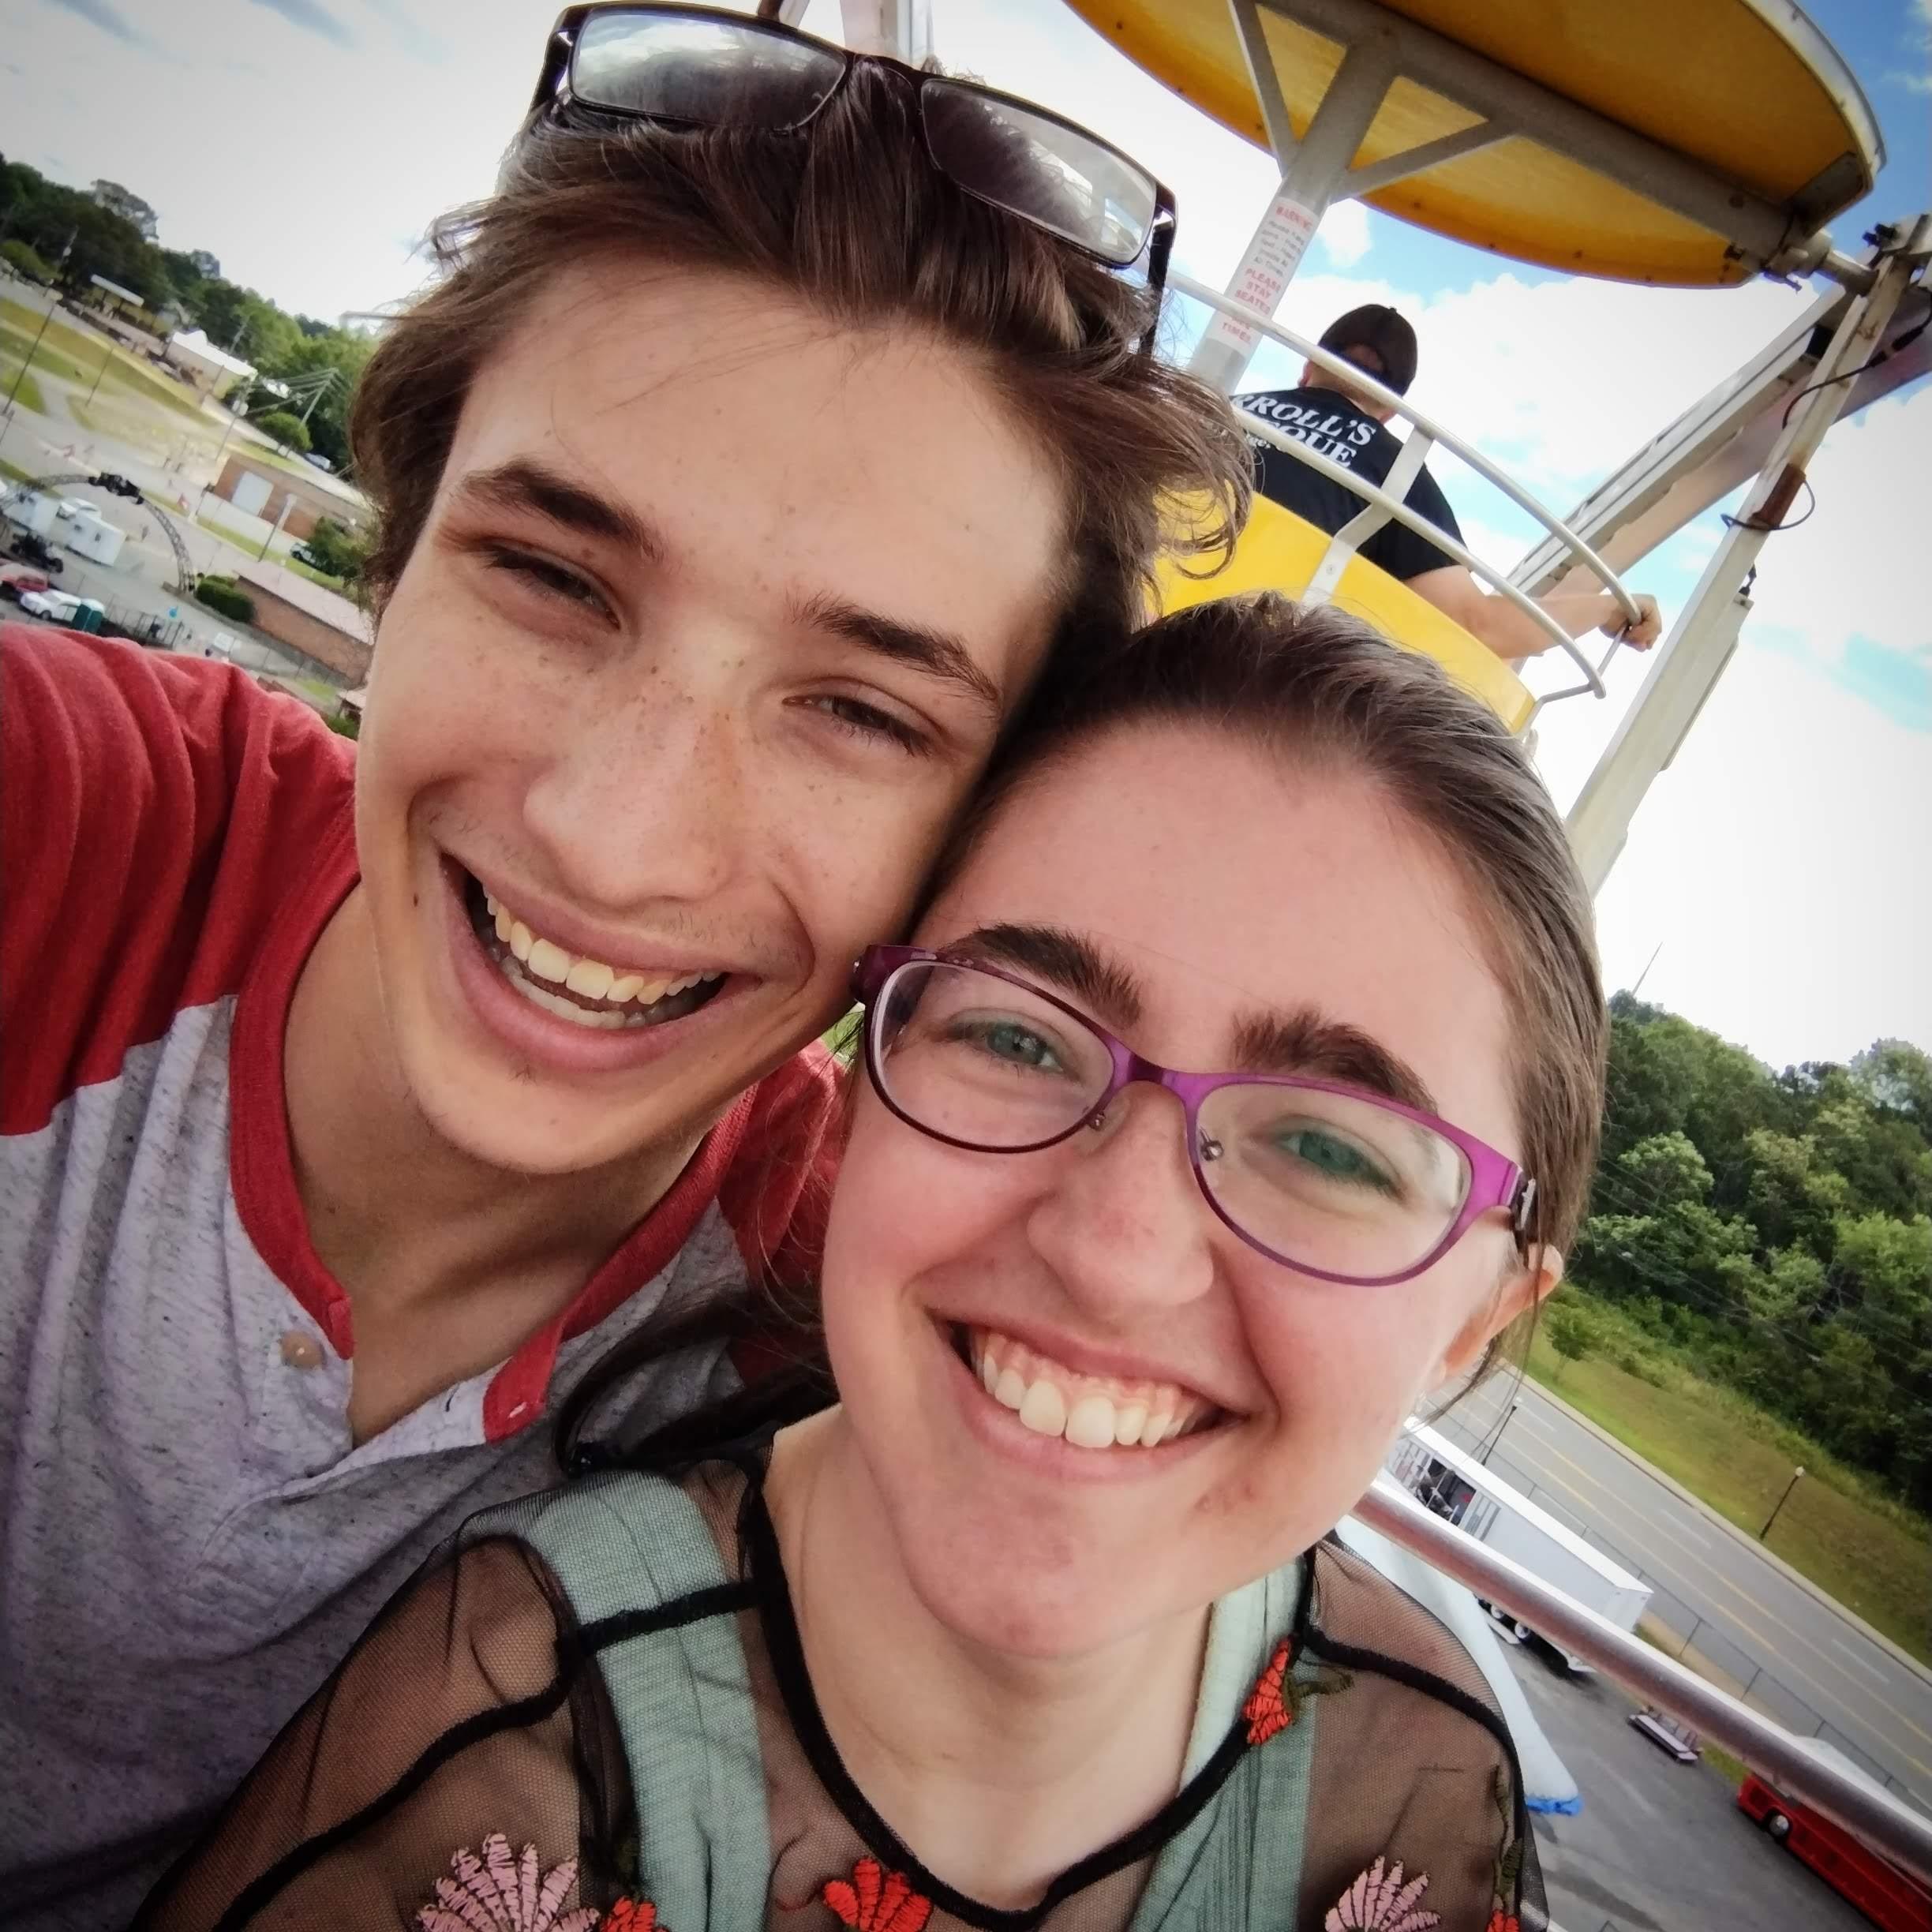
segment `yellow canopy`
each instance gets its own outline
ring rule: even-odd
[[[1532,695],[1505,661],[1405,585],[1356,555],[1347,564],[1329,601],[1367,620],[1400,646],[1436,658],[1458,683],[1489,706],[1514,733],[1527,725],[1533,706]],[[1297,597],[1305,590],[1329,545],[1329,536],[1270,500],[1256,496],[1248,524],[1227,566],[1209,578],[1190,577],[1172,562],[1163,566],[1159,586],[1162,609],[1170,611],[1245,592],[1266,589]]]
[[[1883,155],[1878,129],[1855,79],[1834,50],[1788,0],[1383,0],[1380,11],[1428,30],[1679,156],[1793,218],[1793,239],[1810,232],[1868,191]],[[1363,197],[1383,212],[1485,249],[1563,272],[1690,286],[1735,283],[1754,271],[1718,234],[1537,140],[1518,135],[1394,182]],[[1262,116],[1226,0],[1069,0],[1076,12],[1151,74],[1237,134],[1267,147]],[[1342,57],[1342,46],[1295,19],[1298,0],[1260,0],[1260,16],[1296,134],[1302,134]],[[1413,77],[1396,80],[1354,159],[1365,167],[1474,125],[1481,117]]]

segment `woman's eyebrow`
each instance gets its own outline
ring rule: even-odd
[[[945,949],[998,963],[1044,981],[1075,998],[1109,1027],[1119,1032],[1134,1026],[1141,1017],[1142,1003],[1138,982],[1130,970],[1082,937],[1064,928],[1023,924],[1000,924],[977,930]]]
[[[1232,1064],[1247,1070],[1331,1079],[1360,1087],[1424,1112],[1435,1114],[1439,1110],[1429,1088],[1413,1069],[1369,1035],[1350,1024],[1325,1017],[1312,1007],[1287,1012],[1266,1009],[1237,1016]]]

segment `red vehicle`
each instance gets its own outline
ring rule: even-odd
[[[1739,1790],[1737,1804],[1777,1840],[1885,1932],[1932,1932],[1932,1891],[1879,1856],[1847,1832],[1795,1800],[1788,1799],[1755,1774],[1750,1774]]]
[[[0,569],[0,598],[17,602],[24,593],[47,590],[51,587],[50,578],[42,572],[17,567]]]

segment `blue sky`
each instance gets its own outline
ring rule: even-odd
[[[1674,767],[1654,787],[1598,907],[1607,978],[1627,984],[1662,944],[1646,990],[1777,1062],[1847,1055],[1882,1034],[1932,1039],[1932,867],[1911,858],[1932,822],[1932,608],[1919,563],[1932,493],[1932,382],[1836,429],[1814,467],[1815,517],[1765,546],[1752,616],[1734,661]],[[229,275],[290,307],[331,318],[395,301],[422,279],[414,243],[436,212],[488,191],[501,148],[522,110],[556,0],[10,0],[0,31],[0,149],[70,182],[117,178],[155,205],[165,244],[213,251]],[[1392,300],[1417,323],[1424,352],[1414,398],[1563,511],[1784,324],[1808,297],[1762,281],[1724,292],[1652,290],[1580,282],[1502,262],[1347,204],[1332,212],[1282,307],[1282,320],[1309,335],[1357,300]],[[1053,0],[934,0],[939,55],[948,63],[1085,118],[1150,163],[1178,191],[1181,219],[1178,260],[1206,282],[1225,283],[1274,184],[1268,157],[1222,133],[1130,66]],[[1932,207],[1932,0],[1840,1],[1826,25],[1860,79],[1885,134],[1889,159],[1874,196],[1833,224],[1840,245],[1855,250],[1865,227]],[[1635,661],[1616,669],[1607,704],[1578,701],[1548,713],[1538,757],[1559,801],[1573,796],[1643,673]],[[1505,500],[1449,462],[1437,470],[1475,549],[1498,565],[1513,564],[1532,527]],[[1672,611],[1687,597],[1717,538],[1714,515],[1693,526],[1631,575]],[[837,0],[812,0],[807,24],[837,35]]]

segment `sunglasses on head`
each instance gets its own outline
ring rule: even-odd
[[[1111,144],[1053,112],[990,88],[914,68],[888,57],[859,54],[781,24],[706,6],[608,5],[568,7],[555,24],[532,101],[531,119],[560,118],[575,109],[691,129],[739,128],[777,133],[802,129],[831,101],[860,61],[893,69],[915,87],[922,137],[932,165],[967,193],[1062,241],[1111,269],[1126,270],[1145,256],[1147,283],[1157,297],[1163,289],[1176,223],[1172,195],[1149,171]]]

